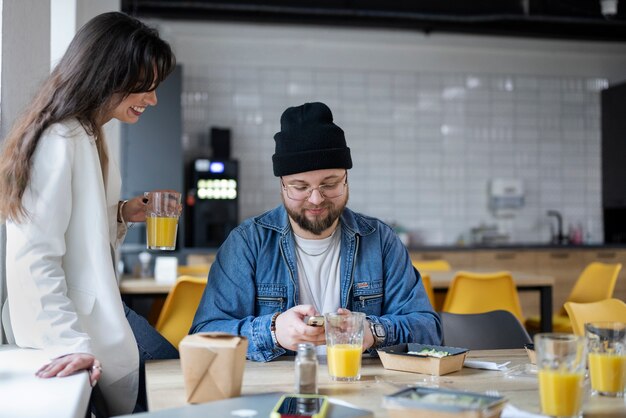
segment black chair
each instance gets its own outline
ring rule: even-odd
[[[472,350],[491,349],[510,349],[523,348],[524,344],[533,342],[528,333],[520,322],[510,311],[497,310],[478,314],[457,314],[444,312],[440,312],[443,328],[444,345],[467,348]]]

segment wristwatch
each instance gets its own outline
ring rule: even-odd
[[[374,338],[374,344],[372,348],[375,348],[379,346],[384,343],[386,336],[386,332],[385,328],[382,324],[370,321],[369,323],[370,327],[370,329]]]

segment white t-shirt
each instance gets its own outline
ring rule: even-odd
[[[294,234],[296,249],[300,300],[300,304],[310,304],[321,314],[337,311],[340,306],[340,254],[341,228],[337,227],[330,237],[322,239],[304,239]]]

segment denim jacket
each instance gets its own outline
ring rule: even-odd
[[[270,331],[271,318],[274,313],[284,311],[300,303],[297,266],[293,234],[286,211],[282,205],[257,217],[248,219],[233,230],[218,251],[208,277],[208,282],[189,333],[219,331],[248,337],[247,358],[257,361],[270,361],[288,351],[273,344]],[[380,346],[411,342],[441,344],[442,330],[440,319],[430,305],[419,274],[413,268],[408,252],[391,228],[379,220],[356,213],[346,208],[339,219],[341,228],[340,305],[346,309],[365,313],[370,321],[382,324],[386,330],[386,339]]]

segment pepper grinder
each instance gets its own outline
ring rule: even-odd
[[[299,394],[318,394],[317,383],[317,376],[318,360],[316,354],[315,346],[311,343],[300,343],[297,347],[297,355],[295,359],[295,392]]]

